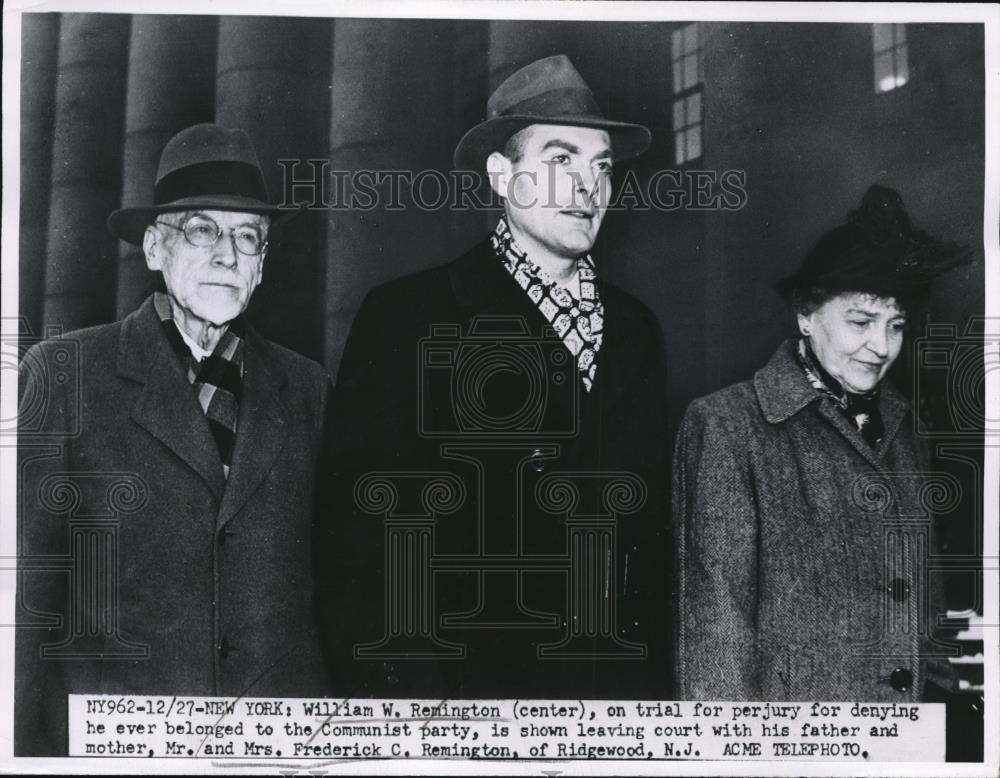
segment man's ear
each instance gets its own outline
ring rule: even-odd
[[[489,181],[492,189],[502,198],[507,199],[508,193],[508,186],[511,179],[512,165],[509,159],[499,152],[494,152],[487,158],[486,167]]]
[[[261,280],[263,276],[263,270],[269,247],[267,240],[270,232],[270,219],[266,216],[262,217],[260,222],[264,236],[265,244],[260,256],[260,263],[258,271],[258,276]]]
[[[161,254],[162,248],[160,244],[160,233],[154,225],[148,225],[143,236],[142,248],[144,253],[147,268],[153,271],[162,271],[162,258]]]

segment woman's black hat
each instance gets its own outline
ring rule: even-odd
[[[940,240],[921,230],[913,228],[898,192],[888,187],[873,185],[865,193],[859,208],[850,212],[846,223],[836,227],[824,234],[809,252],[797,273],[782,280],[776,285],[779,292],[788,301],[798,294],[816,291],[832,294],[857,292],[895,298],[903,306],[926,297],[936,276],[971,260],[969,247],[953,242]]]

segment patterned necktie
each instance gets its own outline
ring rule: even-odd
[[[208,422],[220,456],[225,476],[228,478],[231,466],[237,428],[239,405],[242,389],[244,342],[244,330],[242,321],[239,317],[231,323],[211,353],[202,360],[195,359],[181,335],[172,316],[170,304],[165,295],[157,293],[154,302],[170,342],[186,366],[186,373]]]
[[[491,239],[492,246],[505,267],[551,325],[566,347],[575,358],[585,390],[591,391],[596,377],[597,359],[603,340],[604,307],[600,297],[594,266],[589,255],[578,260],[577,265],[580,287],[580,298],[576,299],[565,287],[559,285],[531,261],[515,241],[504,218],[501,218]]]

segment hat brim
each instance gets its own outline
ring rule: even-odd
[[[852,293],[868,294],[883,298],[894,298],[898,303],[928,294],[931,285],[929,280],[916,278],[884,277],[872,274],[827,274],[817,277],[804,274],[800,272],[782,279],[775,284],[774,288],[787,303],[791,303],[796,293],[811,289],[821,290],[832,297]]]
[[[522,129],[535,124],[575,126],[605,130],[609,134],[614,158],[618,160],[625,160],[638,156],[647,150],[651,143],[651,133],[647,127],[638,124],[608,120],[601,117],[566,116],[560,117],[521,115],[513,115],[492,118],[477,125],[468,131],[459,142],[455,150],[453,159],[455,168],[461,170],[485,171],[486,160],[492,152],[501,150],[509,138]]]
[[[210,210],[238,212],[265,215],[270,218],[270,227],[276,227],[286,223],[302,212],[303,208],[293,209],[286,209],[275,207],[255,198],[227,195],[182,198],[162,205],[143,207],[127,207],[116,210],[108,217],[107,227],[114,236],[131,244],[142,245],[146,228],[153,223],[158,215],[165,213],[193,210]]]

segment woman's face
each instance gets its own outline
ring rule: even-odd
[[[860,293],[843,293],[829,300],[809,315],[798,314],[799,329],[808,337],[811,347],[823,368],[847,390],[856,393],[867,393],[876,387],[900,353],[906,320],[895,299]]]

